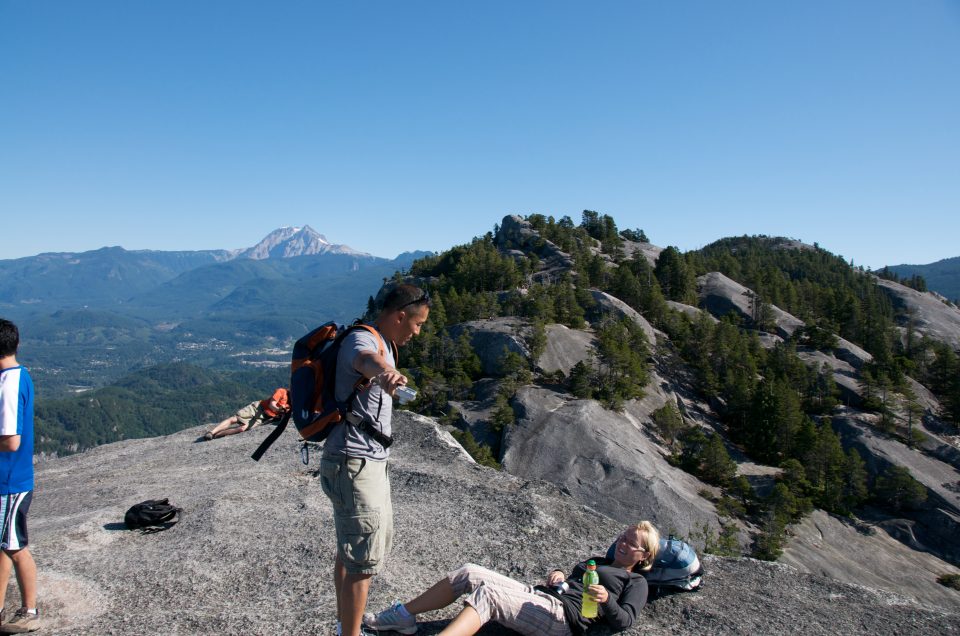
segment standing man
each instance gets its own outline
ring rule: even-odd
[[[408,383],[406,378],[396,370],[395,346],[404,346],[419,332],[429,316],[430,298],[427,292],[413,285],[399,284],[386,295],[381,311],[373,324],[374,332],[362,328],[353,330],[343,339],[337,360],[335,392],[337,401],[349,402],[347,419],[336,424],[325,443],[320,471],[322,488],[333,504],[337,546],[334,577],[338,608],[338,616],[343,636],[360,636],[368,633],[361,625],[371,580],[381,569],[393,542],[393,516],[387,462],[391,442],[392,398],[396,389]],[[370,382],[357,390],[357,382]]]
[[[3,608],[11,570],[15,569],[21,596],[21,606],[9,622],[0,609],[0,634],[32,632],[40,628],[40,624],[36,607],[36,565],[28,547],[27,516],[34,486],[33,456],[34,436],[33,418],[34,408],[34,390],[30,375],[16,360],[19,343],[19,333],[15,324],[0,318],[0,520],[0,607]]]

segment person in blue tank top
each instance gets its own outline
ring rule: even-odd
[[[27,516],[34,487],[33,454],[34,439],[33,412],[34,390],[30,374],[16,360],[19,344],[19,333],[15,324],[0,318],[0,520],[0,608],[4,606],[6,592],[11,572],[15,569],[21,595],[21,606],[11,620],[7,621],[2,608],[0,611],[0,634],[32,632],[40,628],[40,624],[36,607],[36,565],[28,547]]]

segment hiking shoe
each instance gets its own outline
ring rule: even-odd
[[[416,634],[418,630],[415,616],[407,614],[405,617],[400,608],[402,603],[396,602],[391,607],[375,615],[370,613],[365,614],[363,618],[363,625],[374,628],[377,630],[387,630],[394,631],[404,634]]]
[[[214,439],[214,434],[210,432],[206,432],[208,433],[204,434],[203,439],[206,441],[210,441]]]
[[[32,632],[38,630],[41,626],[38,613],[34,614],[27,612],[25,608],[18,609],[13,618],[8,622],[0,624],[0,633],[7,634]]]

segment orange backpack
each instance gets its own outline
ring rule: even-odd
[[[335,397],[337,359],[343,338],[349,333],[358,329],[366,329],[376,336],[379,355],[386,355],[386,346],[384,340],[377,329],[369,325],[359,323],[346,327],[333,322],[328,322],[307,333],[295,343],[292,354],[290,392],[290,409],[272,433],[261,444],[252,456],[257,461],[282,433],[288,422],[292,418],[302,439],[306,442],[321,442],[327,438],[335,424],[345,420],[351,405],[359,391],[369,386],[369,379],[361,377],[346,401],[338,402]],[[383,434],[365,420],[356,426],[386,448],[392,444],[392,438]],[[399,358],[395,343],[390,342],[395,361]]]

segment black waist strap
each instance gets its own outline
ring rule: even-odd
[[[348,423],[364,433],[381,445],[385,449],[389,448],[393,443],[393,438],[384,434],[366,419],[362,419],[359,423],[352,422],[349,414],[346,419]]]
[[[255,461],[259,461],[267,449],[280,437],[287,425],[291,417],[291,412],[287,411],[283,415],[274,431],[269,434],[251,456]],[[349,416],[346,421],[366,434],[378,443],[385,449],[389,448],[393,443],[393,438],[384,434],[368,421],[362,419],[359,424],[355,424],[349,421]]]

